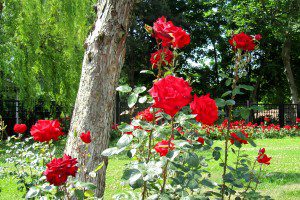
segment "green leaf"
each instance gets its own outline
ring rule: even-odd
[[[129,145],[133,138],[133,136],[128,134],[123,134],[121,138],[118,140],[117,145],[118,148],[127,147],[125,146]]]
[[[228,91],[224,93],[223,93],[221,97],[223,98],[227,96],[232,93],[232,91]]]
[[[228,86],[231,84],[232,80],[231,78],[230,78],[226,80],[225,85]]]
[[[191,152],[187,154],[187,156],[186,160],[187,164],[191,166],[192,167],[198,167],[200,162],[198,157],[197,154],[196,154],[192,152]]]
[[[227,100],[226,103],[227,105],[231,105],[231,106],[235,105],[235,101],[231,99],[229,100]]]
[[[84,192],[81,190],[75,189],[74,193],[76,197],[80,200],[83,200],[84,198]]]
[[[254,147],[258,146],[256,144],[252,139],[248,138],[247,141]]]
[[[132,91],[132,88],[130,86],[126,85],[123,85],[116,88],[116,90],[120,92],[128,93]]]
[[[138,103],[142,103],[141,104],[146,102],[147,100],[147,96],[146,95],[141,97],[140,97],[138,101],[140,102]]]
[[[134,189],[141,188],[143,186],[144,180],[143,182],[143,177],[141,173],[137,173],[130,177],[129,182],[130,186]]]
[[[139,95],[140,94],[134,93],[130,94],[130,96],[128,98],[128,107],[131,108],[135,105],[138,99]]]
[[[215,188],[217,185],[218,184],[207,179],[203,179],[201,182],[201,184],[210,188]]]
[[[87,197],[94,197],[94,191],[92,190],[87,190],[84,192],[84,196]]]
[[[220,159],[219,158],[221,157],[221,155],[220,151],[213,151],[213,156],[216,161]]]
[[[126,180],[130,180],[128,179],[135,174],[137,174],[141,172],[137,169],[125,169],[123,172],[123,174],[122,179]]]
[[[148,89],[144,86],[140,86],[142,87],[138,87],[134,88],[133,92],[137,94],[143,93],[143,92],[147,90]]]
[[[226,101],[224,99],[218,98],[216,99],[215,100],[218,107],[224,107],[226,105]]]
[[[242,88],[246,90],[253,91],[254,89],[254,87],[249,85],[244,85],[242,84],[237,87]]]
[[[127,132],[131,132],[134,131],[134,127],[135,126],[131,125],[125,123],[122,123],[122,124],[118,126],[119,131],[123,132],[123,133]]]
[[[246,109],[242,109],[241,112],[241,116],[243,119],[247,119],[248,118],[250,114],[250,110]]]
[[[134,157],[135,154],[137,150],[136,149],[132,149],[127,152],[127,156],[130,158]]]
[[[33,198],[37,196],[39,194],[40,190],[39,188],[35,187],[31,187],[27,193],[25,197],[27,199]]]
[[[155,73],[153,71],[149,70],[141,70],[140,73],[149,74],[154,75],[155,77]]]
[[[124,150],[124,148],[118,149],[120,148],[114,147],[106,149],[100,154],[103,156],[107,156],[108,157],[113,155],[118,154]]]
[[[136,130],[135,130],[132,132],[135,137],[142,139],[148,136],[148,132],[144,130],[138,129]]]
[[[239,88],[235,88],[232,92],[232,93],[234,96],[238,94],[243,94],[245,93],[241,92]]]

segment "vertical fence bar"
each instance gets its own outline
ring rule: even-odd
[[[297,110],[296,118],[300,118],[300,104],[296,104]]]
[[[284,113],[285,109],[284,108],[284,104],[279,104],[279,123],[280,127],[283,127],[285,123],[284,120]]]

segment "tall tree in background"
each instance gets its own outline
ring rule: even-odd
[[[88,159],[86,167],[88,169],[79,173],[79,179],[85,181],[87,174],[85,174],[94,170],[96,167],[103,162],[104,164],[101,170],[97,171],[96,178],[88,177],[88,180],[94,183],[97,187],[96,196],[99,197],[103,196],[105,185],[105,173],[106,173],[107,164],[107,158],[101,156],[101,152],[108,147],[115,103],[115,89],[118,83],[120,73],[125,57],[125,41],[126,41],[128,26],[129,27],[129,18],[133,8],[134,0],[99,0],[96,6],[97,9],[97,20],[95,21],[94,30],[90,34],[86,40],[86,48],[82,65],[82,74],[65,151],[68,154],[81,159],[79,162],[82,162],[82,158],[77,155],[77,152],[74,149],[81,148],[84,146],[77,133],[91,131],[92,143],[89,145],[89,151],[90,156],[84,159]]]
[[[25,104],[34,103],[34,100],[42,100],[47,101],[54,100],[65,108],[69,108],[73,106],[77,92],[80,77],[81,65],[84,50],[83,45],[91,24],[94,18],[93,4],[96,0],[83,0],[79,1],[67,0],[49,0],[45,1],[37,0],[3,0],[3,9],[0,18],[0,44],[1,66],[0,70],[1,74],[0,89],[3,98],[14,99],[16,96],[12,89],[15,89],[18,93],[20,98]]]

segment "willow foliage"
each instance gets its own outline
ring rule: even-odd
[[[1,92],[2,98],[16,98],[16,94],[28,107],[36,100],[43,100],[47,102],[54,101],[66,108],[70,107],[74,103],[79,83],[82,62],[84,49],[83,45],[94,18],[93,4],[96,0],[4,0],[0,21],[1,25],[0,34],[0,50],[1,56],[0,60],[1,66],[0,70],[1,74]]]

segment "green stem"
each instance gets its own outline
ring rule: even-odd
[[[163,184],[161,189],[161,193],[163,193],[164,192],[167,178],[167,172],[169,161],[168,159],[165,166],[165,168],[163,170]],[[169,139],[168,146],[168,152],[170,149],[171,141],[174,136],[174,119],[172,116],[171,122],[171,126],[172,130],[171,131],[171,135]]]
[[[229,106],[228,107],[228,116],[227,118],[228,122],[227,129],[225,137],[225,154],[223,170],[222,179],[223,183],[222,184],[221,195],[222,193],[222,200],[226,199],[225,198],[225,187],[226,189],[225,177],[227,168],[228,160],[228,145],[230,134],[230,126],[232,111],[232,105],[231,105]],[[235,65],[234,68],[234,78],[232,86],[232,91],[236,88],[238,79],[239,79],[238,72],[239,67],[241,58],[241,54],[242,53],[238,52]],[[233,101],[235,97],[236,96],[232,94],[231,98]]]
[[[237,170],[239,163],[240,152],[240,148],[238,149],[238,153],[237,157],[235,170]],[[229,199],[230,200],[231,198],[231,194],[230,192],[228,200]],[[233,188],[233,186],[231,186],[231,191]]]

